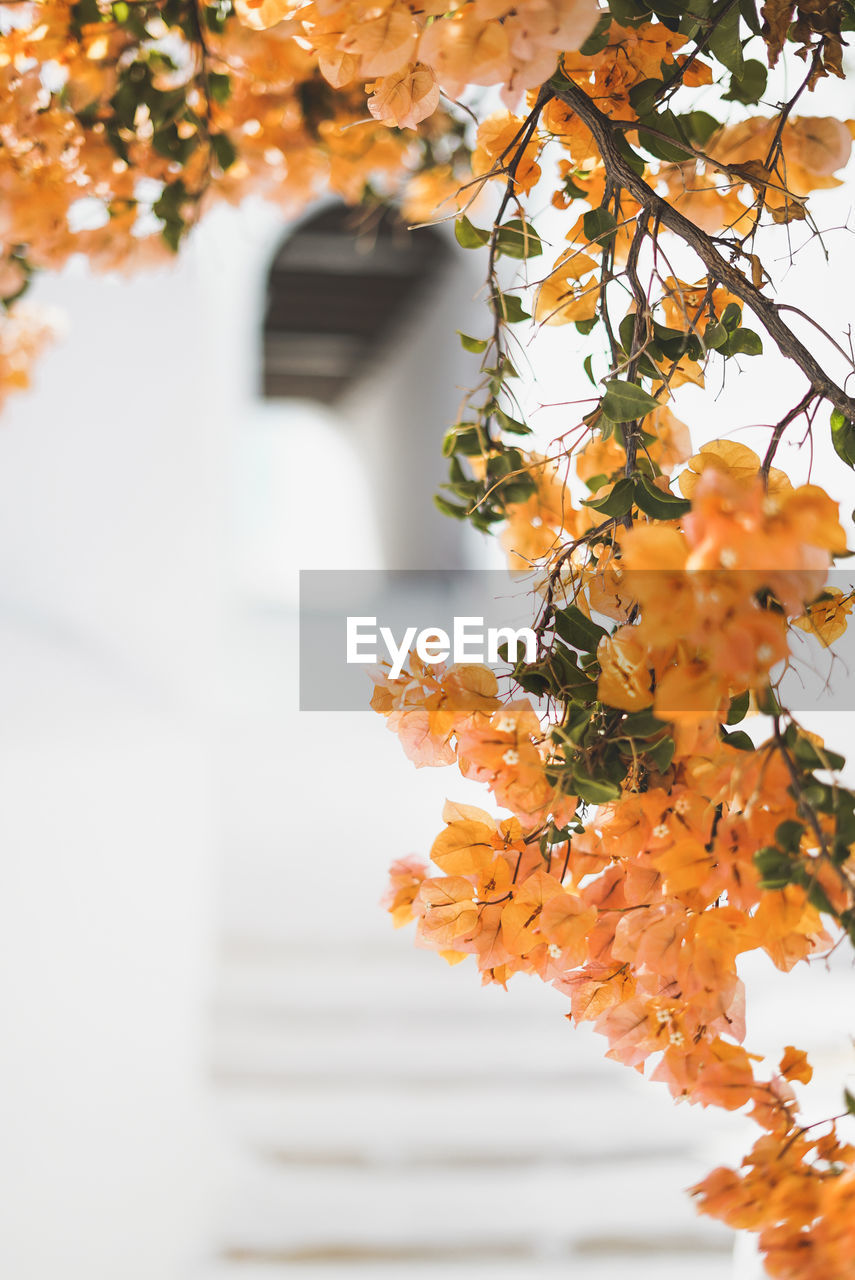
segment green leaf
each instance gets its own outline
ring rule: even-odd
[[[793,870],[791,860],[775,846],[768,846],[757,851],[754,855],[754,862],[761,876],[761,884],[764,889],[780,889],[791,883]]]
[[[457,519],[462,520],[466,519],[469,513],[468,508],[461,508],[449,502],[440,495],[436,494],[434,497],[434,504],[442,514]]]
[[[738,329],[742,322],[742,310],[741,305],[735,302],[730,302],[725,308],[721,316],[721,321],[729,332],[733,332]]]
[[[844,1097],[845,1107],[847,1114],[855,1116],[855,1096],[848,1088],[844,1088]]]
[[[740,36],[740,14],[738,8],[732,7],[719,19],[713,18],[714,24],[708,40],[707,47],[724,66],[738,77],[742,75],[744,67],[744,61]]]
[[[183,221],[179,220],[170,220],[165,222],[161,232],[161,236],[172,252],[177,253],[179,250],[181,242],[185,229],[185,225]]]
[[[807,892],[808,902],[818,910],[827,914],[834,916],[836,913],[825,891],[819,882],[814,880],[810,882]]]
[[[617,379],[608,382],[601,404],[602,413],[610,421],[616,423],[629,422],[643,417],[660,407],[659,402],[652,396],[635,383]]]
[[[181,206],[187,197],[187,192],[183,181],[179,180],[164,187],[158,199],[152,206],[154,214],[165,221],[171,221],[180,220],[180,212]]]
[[[758,15],[755,0],[739,0],[739,7],[741,15],[746,24],[754,35],[760,35],[762,30],[761,24]]]
[[[229,15],[228,10],[222,10],[212,5],[206,5],[203,10],[205,19],[205,24],[210,31],[216,34],[222,34],[225,28]]]
[[[762,715],[780,715],[782,711],[782,707],[770,686],[755,691],[755,698],[758,709]]]
[[[692,142],[699,148],[703,148],[712,136],[721,126],[720,122],[709,113],[701,110],[695,110],[680,117],[687,133]]]
[[[794,759],[805,769],[823,769],[834,771],[842,769],[845,764],[845,758],[837,753],[824,748],[820,750],[807,738],[798,733],[790,744]]]
[[[800,821],[789,819],[779,824],[775,831],[775,840],[777,845],[787,853],[794,854],[798,852],[802,836],[804,832],[804,826]]]
[[[524,259],[541,255],[543,251],[540,238],[532,226],[523,220],[519,219],[513,219],[498,228],[496,239],[497,251],[506,256],[518,259]]]
[[[629,92],[630,104],[638,117],[648,116],[654,111],[656,97],[664,88],[663,80],[650,78],[641,81],[632,87]]]
[[[591,778],[573,769],[571,776],[571,784],[578,797],[587,803],[596,805],[609,803],[620,798],[621,792],[620,786],[606,778]]]
[[[726,720],[726,724],[731,725],[741,722],[745,717],[748,711],[750,704],[750,690],[745,691],[731,698],[729,710]]]
[[[573,180],[570,175],[565,176],[560,189],[569,200],[586,199],[588,194],[586,190]]]
[[[598,207],[585,214],[583,218],[583,227],[586,238],[591,242],[595,241],[603,247],[614,238],[617,224],[614,214],[604,207]]]
[[[477,339],[466,334],[461,331],[457,331],[462,347],[469,352],[477,354],[485,351],[488,345],[488,339]]]
[[[664,773],[671,763],[676,750],[676,743],[671,737],[666,736],[659,742],[648,748],[645,754],[647,759],[651,761],[660,773]]]
[[[506,379],[519,377],[518,373],[507,355],[503,354],[497,367],[487,369],[486,372],[492,376],[490,385],[494,395],[498,393]]]
[[[680,21],[685,11],[685,4],[679,0],[651,0],[651,7],[653,12],[670,30],[677,31],[680,25]]]
[[[594,29],[581,46],[579,52],[584,56],[592,56],[602,51],[608,43],[612,15],[608,12],[604,12],[600,17]]]
[[[199,136],[196,132],[186,138],[181,137],[174,122],[154,132],[152,139],[152,145],[159,154],[184,165],[199,144]]]
[[[638,135],[639,144],[653,156],[666,162],[681,163],[691,154],[691,145],[686,137],[679,119],[669,108],[644,117],[639,121],[648,128],[639,128]],[[673,139],[672,143],[647,131],[654,130],[659,134],[664,134]]]
[[[686,349],[688,339],[685,331],[670,328],[654,321],[654,336],[657,344],[669,358],[675,358],[683,354]]]
[[[561,646],[556,646],[546,660],[546,667],[552,678],[551,687],[565,695],[569,694],[572,698],[590,702],[596,698],[596,686],[592,678],[579,668],[575,651]]]
[[[514,681],[526,692],[531,693],[538,697],[543,696],[551,686],[548,679],[537,666],[532,665],[528,667],[517,667],[513,674]]]
[[[634,497],[634,486],[632,480],[627,477],[623,477],[617,481],[609,493],[599,498],[584,499],[583,503],[599,513],[613,517],[619,517],[624,515],[632,508]]]
[[[531,434],[531,428],[526,424],[515,419],[496,406],[493,412],[502,430],[511,434],[524,435]]]
[[[111,105],[119,123],[129,129],[133,129],[136,110],[141,101],[141,95],[128,78],[122,78],[111,101]]]
[[[645,3],[640,3],[636,0],[610,0],[609,8],[616,21],[623,26],[630,26],[636,24],[650,13],[650,6]]]
[[[463,215],[455,221],[455,236],[459,244],[466,249],[474,249],[482,247],[490,240],[490,233],[473,225],[466,216]]]
[[[635,333],[636,317],[635,312],[629,312],[623,317],[619,323],[618,331],[622,347],[627,354],[631,352]]]
[[[487,472],[489,480],[496,480],[510,476],[522,466],[522,456],[516,448],[510,448],[490,458],[487,465]]]
[[[719,735],[721,740],[728,745],[742,751],[755,751],[755,745],[753,741],[747,733],[741,730],[730,732],[720,728]]]
[[[714,349],[718,349],[724,346],[728,341],[729,335],[727,330],[723,324],[719,321],[712,321],[706,325],[704,333],[704,343],[707,348]]]
[[[497,297],[497,306],[503,320],[510,324],[522,322],[531,319],[531,314],[524,310],[518,296],[508,293],[500,293]]]
[[[624,134],[621,133],[615,136],[614,140],[617,150],[633,170],[639,177],[643,177],[645,170],[647,166],[645,160],[631,147]]]
[[[502,485],[500,490],[501,502],[515,504],[526,502],[536,491],[536,484],[531,477],[520,476]]]
[[[475,424],[467,423],[461,423],[449,429],[443,440],[442,447],[443,456],[450,457],[457,454],[465,456],[480,456],[484,453],[485,437],[484,432],[479,432]]]
[[[724,100],[735,101],[748,105],[752,105],[759,102],[766,90],[768,74],[766,66],[757,59],[749,59],[744,62],[740,73],[732,75],[728,92],[723,95]]]
[[[639,711],[624,714],[614,731],[616,737],[622,737],[634,739],[645,739],[655,736],[668,727],[667,723],[657,718],[649,708],[645,708]]]
[[[208,90],[213,101],[220,105],[228,101],[232,91],[231,79],[228,74],[211,71],[207,77]]]
[[[554,617],[555,631],[559,638],[570,647],[584,653],[595,654],[600,640],[608,634],[606,630],[591,620],[576,605],[568,605],[564,609],[556,610]]]
[[[836,453],[849,466],[855,468],[855,423],[851,420],[846,418],[840,410],[834,409],[831,414],[830,422],[832,443]]]
[[[71,11],[74,23],[79,27],[105,21],[106,17],[101,13],[96,0],[78,0],[72,7]]]
[[[593,355],[589,354],[584,360],[583,365],[584,370],[588,378],[592,385],[596,386],[596,380],[593,374],[592,365]]]
[[[638,474],[634,481],[634,501],[641,511],[655,519],[666,520],[676,519],[691,510],[691,502],[676,495],[663,491],[644,475]]]
[[[750,329],[742,327],[736,330],[731,334],[726,346],[723,350],[728,354],[742,354],[753,356],[762,354],[763,348],[762,340],[758,334]]]
[[[224,133],[211,135],[211,146],[217,162],[221,170],[227,171],[237,159],[237,149],[229,136]]]

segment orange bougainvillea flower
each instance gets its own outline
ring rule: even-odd
[[[400,859],[393,863],[389,872],[389,886],[381,904],[390,912],[395,927],[399,928],[415,918],[413,904],[427,874],[427,865],[417,858]]]
[[[809,605],[804,614],[792,620],[792,624],[809,634],[818,638],[824,647],[829,647],[846,631],[849,616],[855,606],[855,593],[844,594],[841,589],[834,587],[826,587],[820,597]]]
[[[474,901],[473,887],[470,881],[460,876],[424,879],[415,900],[415,911],[419,918],[418,927],[418,937],[429,945],[442,948],[452,947],[456,940],[474,928],[478,919],[478,909]]]
[[[665,290],[661,303],[666,325],[686,332],[691,328],[698,328],[702,331],[709,319],[719,316],[730,301],[738,301],[721,285],[710,286],[706,279],[690,285],[670,275],[664,282]]]
[[[433,114],[439,102],[439,87],[433,71],[418,62],[384,77],[373,84],[366,85],[366,89],[371,95],[368,100],[368,108],[372,116],[384,124],[414,130],[421,121]]]
[[[795,964],[823,946],[830,945],[831,940],[823,928],[819,913],[808,901],[805,891],[798,885],[788,885],[783,889],[765,893],[752,920],[752,927],[762,947],[780,970],[789,971]]]
[[[500,111],[492,114],[482,121],[477,132],[475,149],[472,154],[472,171],[475,176],[487,174],[497,165],[501,165],[515,150],[514,144],[524,129],[524,121],[508,111]],[[514,174],[514,185],[522,192],[528,194],[541,177],[541,168],[536,162],[540,144],[536,141],[529,144],[523,152]],[[507,182],[507,175],[500,171],[496,176],[503,182]]]
[[[598,696],[600,700],[610,706],[629,711],[634,711],[652,705],[654,696],[647,649],[635,627],[624,627],[617,630],[612,636],[603,638],[599,643],[597,655],[601,670],[598,682]]]
[[[698,453],[690,458],[687,469],[680,475],[678,483],[684,498],[693,498],[701,476],[709,469],[721,472],[734,482],[745,485],[750,488],[754,486],[760,471],[760,458],[752,449],[738,442],[718,439],[703,445]],[[775,468],[770,468],[766,490],[772,496],[792,489],[791,483],[783,472]]]
[[[453,15],[438,18],[423,32],[419,46],[419,57],[434,69],[442,88],[453,98],[457,98],[467,83],[485,85],[503,81],[510,73],[511,57],[507,33],[502,23],[480,20],[473,7],[469,6]]]
[[[501,543],[508,556],[510,569],[528,569],[536,562],[550,555],[560,542],[562,533],[577,538],[593,523],[588,508],[575,508],[555,462],[532,453],[528,458],[528,472],[536,484],[536,492],[522,503],[511,503],[506,506],[507,524],[501,535]]]
[[[599,303],[599,285],[594,275],[597,270],[597,263],[591,256],[574,249],[569,249],[560,255],[551,274],[542,283],[537,294],[534,313],[537,321],[551,325],[559,325],[592,319],[596,314]]]
[[[388,667],[378,667],[369,673],[376,686],[370,702],[372,709],[387,717],[388,727],[399,735],[406,754],[417,766],[450,764],[456,757],[454,736],[471,722],[487,718],[499,704],[496,677],[488,667],[472,664],[456,664],[447,668],[441,664],[430,665],[411,655],[406,669],[399,678],[391,678]]]
[[[831,117],[795,117],[785,122],[781,136],[782,158],[769,174],[770,186],[765,188],[766,203],[774,208],[786,199],[784,188],[796,196],[805,196],[813,190],[841,185],[840,180],[832,176],[847,164],[851,153],[852,137],[845,122]],[[720,130],[711,142],[711,150],[715,157],[730,165],[764,165],[773,147],[777,125],[774,118],[754,117]]]
[[[786,1080],[808,1084],[813,1077],[813,1069],[808,1062],[806,1053],[791,1046],[787,1046],[779,1065],[779,1071]]]
[[[514,820],[497,822],[484,811],[474,807],[448,802],[443,810],[447,825],[444,831],[437,837],[431,850],[431,859],[448,875],[480,876],[493,868],[497,852],[503,852],[517,845],[521,838],[521,826]]]
[[[522,699],[506,705],[487,722],[472,723],[459,732],[459,764],[464,776],[486,783],[499,803],[509,809],[527,826],[536,826],[554,808],[560,812],[575,806],[575,798],[560,796],[546,774],[540,722],[528,699]]]

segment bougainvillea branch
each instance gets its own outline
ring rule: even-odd
[[[784,973],[855,940],[855,794],[843,780],[844,758],[802,725],[787,702],[785,676],[802,641],[832,652],[855,607],[855,590],[832,584],[830,569],[849,549],[837,502],[817,483],[796,483],[776,464],[789,426],[803,419],[805,443],[827,428],[844,478],[855,468],[855,401],[784,319],[798,314],[852,370],[852,357],[819,317],[776,299],[766,246],[799,230],[826,249],[814,215],[823,190],[843,184],[855,122],[800,112],[827,77],[847,78],[843,54],[855,21],[852,0],[696,0],[682,7],[669,0],[214,0],[48,0],[0,7],[0,394],[22,387],[45,330],[20,301],[32,276],[83,253],[97,269],[129,269],[172,258],[211,205],[255,192],[293,211],[327,191],[372,213],[391,204],[411,226],[451,220],[461,250],[485,254],[485,333],[460,336],[480,365],[460,416],[441,441],[450,474],[437,503],[445,514],[500,537],[511,567],[527,576],[535,651],[501,669],[411,656],[402,671],[376,670],[373,702],[417,766],[453,766],[483,787],[497,813],[450,800],[428,864],[408,857],[393,866],[387,904],[397,925],[414,921],[420,940],[454,963],[469,956],[485,981],[504,985],[519,973],[549,982],[608,1043],[607,1055],[649,1074],[677,1099],[749,1114],[761,1133],[739,1169],[717,1168],[693,1190],[700,1211],[757,1235],[768,1273],[786,1280],[855,1280],[855,1147],[849,1143],[855,1097],[824,1122],[805,1121],[799,1092],[813,1075],[806,1053],[787,1042],[769,1065],[747,1048],[740,957],[757,949]],[[749,309],[808,386],[795,404],[772,408],[764,457],[733,437],[738,421],[701,446],[678,416],[683,386],[768,355],[744,312]],[[538,448],[511,352],[546,326],[571,326],[585,347],[554,372],[568,380],[560,405],[541,405]],[[797,88],[768,115],[766,85],[784,61]],[[685,254],[697,260],[702,279],[679,279]]]
[[[765,295],[720,253],[711,237],[655,192],[633,168],[616,146],[614,126],[581,88],[562,80],[552,81],[556,96],[572,108],[594,136],[608,176],[612,183],[627,190],[638,203],[655,215],[667,229],[679,236],[701,259],[713,280],[719,281],[736,297],[749,306],[777,344],[782,354],[802,370],[815,392],[821,395],[848,418],[855,418],[855,400],[839,387],[781,318],[779,304]]]

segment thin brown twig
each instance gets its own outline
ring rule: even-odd
[[[773,460],[787,427],[803,413],[807,412],[813,402],[817,398],[817,394],[812,388],[804,396],[795,407],[788,412],[774,427],[772,437],[760,469],[760,473],[764,482],[764,486],[768,484],[769,473]]]
[[[666,228],[678,236],[696,252],[711,276],[716,278],[755,313],[783,354],[802,370],[814,390],[850,419],[855,418],[855,401],[841,389],[781,318],[781,306],[768,297],[721,255],[710,236],[655,192],[645,180],[635,172],[616,145],[612,123],[595,105],[581,87],[563,78],[560,83],[551,82],[556,96],[572,108],[594,136],[609,178],[614,184],[623,187],[642,205],[647,205]]]

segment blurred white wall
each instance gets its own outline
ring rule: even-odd
[[[395,537],[375,516],[381,490],[365,455],[382,462],[384,420],[398,433],[403,406],[400,378],[379,405],[381,375],[349,423],[340,415],[258,401],[259,328],[268,263],[286,227],[276,212],[252,207],[214,215],[178,267],[128,281],[93,278],[80,263],[37,283],[33,297],[64,312],[67,331],[37,364],[30,392],[12,398],[0,424],[0,1101],[0,1272],[25,1280],[45,1280],[60,1273],[79,1280],[180,1280],[209,1254],[218,1134],[210,1118],[206,1037],[225,812],[218,752],[227,729],[222,710],[240,700],[246,680],[274,681],[297,660],[287,647],[261,668],[240,626],[245,606],[294,609],[298,567],[381,564]],[[406,425],[419,427],[408,499],[429,508],[443,427],[454,410],[428,403],[430,388],[420,386]],[[456,336],[421,324],[422,352],[444,369]],[[427,563],[440,563],[456,542],[434,512],[439,547],[422,543]],[[398,453],[379,483],[393,498]],[[280,788],[266,803],[288,804]]]
[[[69,331],[38,365],[32,391],[11,400],[0,426],[0,1103],[0,1271],[23,1280],[180,1277],[204,1251],[208,1224],[205,1183],[212,1132],[206,1107],[204,1032],[213,927],[215,816],[210,778],[208,710],[221,628],[226,435],[216,399],[216,358],[200,342],[202,298],[192,262],[177,270],[134,281],[92,280],[80,267],[39,283],[36,294],[65,310]]]

